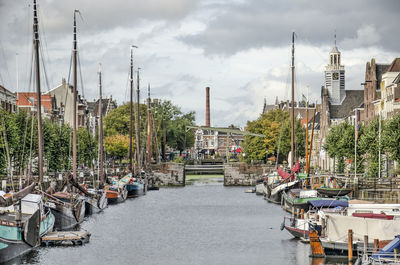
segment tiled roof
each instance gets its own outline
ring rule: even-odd
[[[93,102],[88,102],[88,109],[90,113],[92,113],[93,116],[97,116],[98,114],[99,98],[97,101]],[[104,98],[106,99],[102,99],[102,113],[104,117],[107,113],[108,104],[115,104],[115,102],[108,98]]]
[[[346,94],[346,96],[341,105],[330,105],[330,118],[333,119],[342,119],[347,117],[354,108],[359,107],[363,104],[364,98],[364,91],[362,90],[345,90]]]
[[[36,96],[36,92],[18,92],[17,95],[17,106],[33,106],[34,101],[36,102],[37,97]],[[52,95],[42,94],[41,97],[41,104],[42,106],[45,110],[47,112],[52,110]]]
[[[392,63],[387,69],[386,71],[389,72],[400,72],[400,58],[396,58]]]

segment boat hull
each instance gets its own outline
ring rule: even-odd
[[[17,257],[27,253],[33,249],[34,248],[30,246],[23,241],[22,240],[14,241],[5,241],[4,239],[0,238],[0,263],[2,263],[13,259]]]
[[[128,197],[138,197],[142,195],[144,195],[144,184],[139,183],[135,183],[133,184],[127,184],[126,187]]]
[[[73,228],[77,225],[81,223],[83,221],[85,214],[85,202],[83,201],[75,208],[69,205],[57,205],[55,209],[52,209],[52,213],[53,213],[55,217],[55,221],[54,228],[59,231],[66,230]]]
[[[307,230],[297,228],[289,226],[284,226],[285,229],[292,235],[296,238],[309,238],[309,231]]]
[[[102,211],[108,206],[108,199],[106,195],[106,192],[101,192],[100,194],[99,192],[96,196],[92,197],[85,197],[85,207],[86,207],[85,211],[85,215],[89,215],[101,212]]]
[[[348,189],[342,188],[344,189],[338,189],[322,188],[318,188],[316,189],[319,194],[330,197],[343,196],[347,195],[353,191],[352,189]]]

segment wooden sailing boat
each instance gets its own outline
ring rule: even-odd
[[[294,38],[295,34],[293,31],[292,36],[292,57],[291,74],[292,78],[291,83],[292,87],[291,92],[291,106],[290,110],[291,126],[291,144],[290,159],[291,173],[286,172],[278,167],[277,172],[281,178],[280,182],[275,181],[267,184],[267,190],[266,199],[271,202],[281,204],[282,200],[282,194],[286,192],[291,189],[299,186],[299,181],[296,177],[295,174],[300,170],[300,166],[298,162],[294,162],[295,158],[294,153],[295,153],[294,146],[295,121],[294,112],[294,72],[295,68],[294,63]],[[289,198],[285,196],[283,198]]]
[[[85,197],[78,193],[74,192],[68,192],[65,190],[62,192],[57,192],[47,196],[49,200],[48,204],[51,208],[56,218],[55,227],[58,230],[65,230],[70,229],[81,223],[83,221],[85,214]],[[73,180],[76,181],[77,177],[77,106],[77,58],[78,54],[77,47],[76,24],[76,13],[80,13],[78,10],[74,10],[73,39],[73,104]]]
[[[99,154],[98,173],[100,183],[98,188],[93,182],[93,188],[85,189],[80,189],[85,195],[86,209],[86,213],[89,214],[100,212],[104,210],[108,205],[108,200],[106,195],[106,191],[103,189],[104,185],[104,178],[103,155],[103,132],[102,109],[102,81],[101,64],[99,64],[99,102],[98,106],[99,126],[99,139],[98,150]]]
[[[308,210],[309,206],[307,202],[311,200],[315,200],[319,199],[315,190],[310,190],[291,189],[282,192],[282,203],[285,210],[292,211],[298,209]],[[295,106],[294,95],[294,75],[295,69],[294,60],[295,50],[294,46],[295,34],[293,31],[292,36],[292,49],[291,72],[291,116],[291,154],[290,159],[292,166],[295,159],[294,139],[295,135],[295,115],[294,110]],[[294,174],[301,169],[297,161],[295,166],[292,169],[291,176],[294,181]],[[280,175],[286,175],[290,173],[285,172],[281,172]]]
[[[40,237],[53,229],[54,221],[54,216],[50,211],[45,209],[41,195],[35,194],[30,194],[35,187],[35,183],[33,183],[16,193],[0,196],[0,212],[3,212],[0,216],[0,263],[8,261],[29,251],[40,244]],[[35,61],[37,102],[38,128],[38,144],[39,148],[38,155],[39,185],[43,178],[43,148],[41,114],[40,68],[39,59],[39,41],[38,22],[36,0],[33,0],[33,20]]]
[[[141,174],[140,151],[140,114],[140,105],[139,98],[140,94],[139,79],[139,67],[137,74],[137,101],[138,99],[136,122],[136,152],[137,156],[136,159],[137,165],[135,168],[133,165],[133,157],[132,153],[133,145],[132,138],[133,140],[133,92],[134,88],[133,81],[133,48],[137,48],[137,46],[131,46],[130,71],[130,118],[129,131],[130,147],[128,151],[129,159],[130,163],[129,166],[131,172],[120,180],[119,184],[126,187],[128,197],[137,197],[144,194],[144,185],[138,178]],[[136,169],[136,172],[133,170]]]

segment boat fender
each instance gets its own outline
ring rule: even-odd
[[[283,221],[280,226],[280,230],[283,231],[285,226],[285,222]]]

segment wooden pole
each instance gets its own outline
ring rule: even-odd
[[[104,180],[103,153],[103,128],[102,109],[102,81],[101,76],[102,78],[101,71],[101,64],[99,64],[99,104],[98,108],[99,122],[99,171],[100,185],[102,188],[104,184]],[[95,186],[94,184],[93,182],[93,186]]]
[[[138,68],[137,73],[137,104],[136,123],[136,143],[137,163],[137,171],[140,175],[141,171],[141,161],[140,142],[140,98],[140,81],[139,76],[140,68]]]
[[[309,167],[308,162],[308,120],[309,122],[308,113],[309,113],[308,108],[308,100],[307,98],[306,109],[306,164],[305,169],[306,167],[306,174],[308,171],[308,165]]]
[[[77,114],[78,116],[77,109],[77,48],[76,27],[76,14],[77,10],[75,10],[74,13],[74,17],[73,38],[73,179],[76,180],[77,178]]]
[[[291,165],[288,166],[292,167],[295,162],[295,156],[294,151],[295,153],[294,140],[295,126],[294,107],[295,102],[294,101],[294,73],[295,69],[294,62],[294,38],[295,34],[293,31],[292,36],[292,52],[291,79],[292,77],[291,83],[292,87],[291,92],[291,105],[292,103],[291,110]]]
[[[304,219],[304,209],[301,209],[300,214],[300,218],[303,219]]]
[[[152,150],[152,138],[151,113],[151,107],[150,88],[150,84],[148,84],[148,93],[147,106],[147,110],[148,130],[147,134],[148,138],[147,147],[147,161],[149,168],[151,164]]]
[[[322,237],[324,238],[326,234],[326,220],[325,218],[321,218],[321,237]]]
[[[43,140],[42,127],[41,104],[41,97],[40,76],[40,72],[39,49],[39,41],[38,20],[37,11],[36,0],[34,0],[33,5],[33,10],[34,14],[33,17],[34,23],[33,27],[34,37],[34,44],[36,72],[36,93],[37,91],[36,98],[37,105],[38,133],[38,164],[39,186],[40,186],[42,182],[43,178]]]
[[[364,255],[367,255],[368,247],[368,235],[364,235],[364,240],[363,244],[364,242],[363,249]]]
[[[375,252],[379,251],[379,239],[374,239],[374,248],[373,252],[375,253]]]
[[[351,229],[349,229],[348,232],[348,260],[350,263],[353,259],[353,233]]]
[[[133,49],[137,46],[131,46],[130,63],[130,113],[129,132],[129,148],[128,152],[129,158],[129,169],[133,174],[133,140],[132,142],[133,134],[133,93],[134,88],[133,79]]]
[[[308,161],[307,174],[309,174],[311,158],[313,142],[313,138],[314,132],[315,123],[316,109],[314,111],[312,127],[312,131],[311,135],[310,146],[308,157]]]

